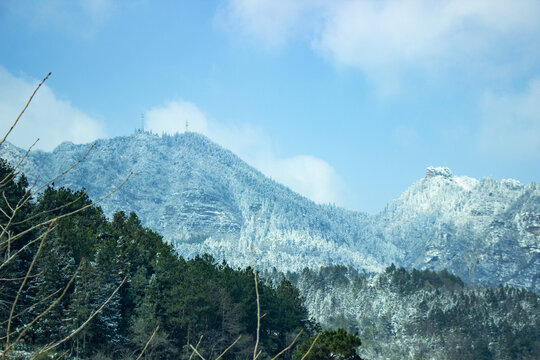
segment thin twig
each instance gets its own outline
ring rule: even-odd
[[[52,73],[50,71],[42,81],[41,81],[32,94],[21,112],[16,119],[9,130],[5,135],[3,139],[0,142],[0,146],[4,143],[6,139],[16,125],[23,114],[29,105],[33,98],[36,93],[42,85],[48,78]]]
[[[68,340],[74,336],[79,332],[106,306],[127,280],[127,276],[126,275],[119,285],[102,305],[88,317],[86,321],[84,322],[75,330],[69,335],[60,340],[48,347],[41,350],[38,354],[48,351],[60,345]]]
[[[190,343],[190,346],[193,351],[194,352],[203,360],[207,360],[197,351],[196,347],[195,349]]]
[[[304,360],[308,355],[311,351],[318,339],[321,334],[322,333],[318,333],[311,345],[307,352],[305,353],[301,359],[302,360]]]
[[[0,186],[2,186],[7,182],[9,181],[9,178],[15,178],[18,173],[16,170],[17,170],[22,163],[28,156],[31,150],[36,144],[39,140],[39,138],[35,140],[35,141],[26,151],[26,152],[21,158],[17,164],[13,168],[8,175],[6,175],[4,179],[0,182]]]
[[[12,210],[12,214],[7,225],[6,225],[5,229],[2,229],[2,233],[0,233],[0,239],[4,235],[11,223],[17,211],[24,206],[27,202],[44,188],[48,186],[58,179],[66,174],[74,168],[84,160],[95,146],[94,143],[81,158],[67,169],[58,175],[46,182],[38,188],[33,192],[27,191],[25,195],[21,198],[14,209],[10,206],[6,198],[5,200],[8,206]],[[23,232],[18,234],[13,240],[21,236],[26,232]],[[121,187],[127,180],[127,179],[120,185]],[[117,187],[113,192],[117,190],[120,187]],[[5,193],[3,193],[4,197],[5,199]],[[127,177],[129,178],[132,173]],[[100,201],[104,199],[103,197]],[[107,195],[105,198],[109,196]]]
[[[203,338],[203,335],[201,335],[199,340],[196,346],[195,347],[197,350]],[[193,356],[195,353],[193,350],[190,356],[189,360],[191,360]]]
[[[301,329],[300,331],[289,345],[279,353],[270,360],[274,360],[276,359],[291,348],[303,332],[304,329]]]
[[[31,194],[31,196],[33,196],[37,193],[39,193],[42,189],[51,184],[55,182],[56,180],[65,175],[69,172],[84,160],[95,146],[95,143],[90,146],[90,147],[84,155],[77,161],[68,168],[53,178],[49,180],[46,182]]]
[[[6,259],[0,264],[0,270],[5,266],[12,260],[17,257],[18,254],[22,252],[28,247],[37,242],[40,241],[45,234],[46,233],[42,234],[36,238],[32,240],[27,243],[16,252]],[[12,239],[14,238],[9,238]]]
[[[69,353],[70,350],[69,349],[65,351],[61,354],[61,355],[56,358],[55,359],[55,360],[59,360],[60,359]]]
[[[12,306],[8,320],[7,326],[6,339],[6,348],[9,348],[10,343],[10,330],[15,308],[21,293],[28,280],[28,278],[35,264],[39,254],[43,246],[45,240],[47,236],[50,232],[54,224],[54,222],[50,224],[50,225],[42,239],[38,248],[27,271],[25,278],[20,286],[16,296],[13,302],[12,301]]]
[[[98,200],[90,204],[84,206],[78,209],[68,213],[60,215],[52,219],[44,221],[29,228],[19,233],[12,238],[16,239],[21,237],[37,228],[41,227],[50,223],[50,222],[74,215],[100,203],[109,197],[114,193],[120,189],[129,179],[133,174],[133,172],[131,172],[124,181],[109,193]]]
[[[260,339],[260,323],[261,319],[260,310],[260,297],[259,293],[258,286],[257,272],[255,266],[255,260],[253,250],[253,244],[250,245],[250,250],[252,261],[253,270],[255,285],[256,294],[257,314],[257,322],[256,341],[253,354],[253,360],[256,360],[257,358],[260,354],[257,354],[258,347]]]
[[[22,311],[18,314],[13,316],[12,320],[13,319],[15,319],[22,315],[33,308],[46,301],[50,298],[54,296],[59,293],[62,289],[59,289],[54,292],[48,295],[36,303],[33,304]],[[1,321],[0,325],[2,325],[8,322],[8,320],[6,320],[2,322]],[[6,339],[5,338],[5,337],[1,337],[0,340]]]
[[[39,273],[34,275],[24,276],[25,277],[12,278],[0,278],[0,281],[7,281],[5,282],[12,281],[16,281],[23,280],[27,278],[33,278],[38,276],[42,274],[42,272]]]
[[[0,356],[1,359],[15,344],[17,344],[20,340],[30,328],[34,324],[41,318],[47,314],[50,310],[58,304],[67,292],[72,283],[81,267],[82,263],[81,262],[61,294],[48,308],[37,316],[29,323],[25,327],[22,332],[20,332],[17,338],[13,344],[7,345],[4,351]],[[8,334],[9,336],[9,331]]]
[[[65,175],[84,160],[88,155],[93,148],[94,148],[95,144],[93,144],[83,156],[78,161],[73,164],[67,169],[58,175],[46,182],[41,186],[33,192],[27,191],[23,197],[19,201],[14,209],[10,206],[6,198],[5,200],[8,206],[12,210],[12,214],[7,225],[5,229],[3,229],[0,235],[0,239],[2,237],[7,229],[10,225],[17,211],[25,205],[35,194],[39,193],[42,189],[51,184],[59,178]],[[32,190],[37,182],[37,178],[32,187]],[[5,198],[5,193],[3,197]]]
[[[0,186],[2,187],[6,185],[5,184],[15,178],[20,173],[14,169],[8,173],[0,182]]]
[[[224,356],[241,338],[242,336],[241,334],[234,342],[219,355],[215,360],[218,360]]]
[[[70,206],[74,204],[78,201],[82,199],[86,194],[84,193],[79,196],[73,200],[69,202],[55,208],[47,210],[44,210],[38,213],[31,216],[26,217],[22,220],[17,222],[12,222],[12,225],[19,225],[29,221],[35,218],[43,216],[47,214],[61,210]]]
[[[6,204],[13,214],[15,211],[15,210],[10,204],[7,198],[6,199],[5,191],[3,191],[2,194],[4,200]]]
[[[160,326],[158,325],[154,331],[150,338],[145,345],[145,346],[142,351],[139,355],[136,360],[139,360],[145,352],[151,342],[159,329]]]

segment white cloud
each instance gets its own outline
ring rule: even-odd
[[[523,92],[511,94],[496,94],[490,93],[486,95],[481,105],[483,112],[483,118],[478,139],[478,144],[481,150],[508,158],[531,158],[540,159],[540,79],[534,79]]]
[[[145,113],[145,129],[159,134],[166,133],[170,134],[181,133],[186,130],[187,123],[189,130],[205,134],[207,134],[207,121],[205,115],[192,103],[181,100],[177,100],[169,102],[164,106],[153,108]]]
[[[279,182],[285,184],[293,190],[309,198],[318,203],[342,203],[340,191],[342,190],[338,175],[332,167],[322,159],[307,155],[300,155],[289,158],[283,159],[275,159],[259,164],[262,171],[270,175]]]
[[[476,57],[482,57],[501,44],[506,44],[507,36],[521,35],[527,38],[529,46],[537,41],[540,23],[536,14],[540,13],[540,4],[536,1],[478,1],[458,0],[433,2],[428,0],[406,0],[402,1],[353,1],[341,3],[331,9],[331,20],[326,23],[316,44],[317,48],[328,53],[331,58],[340,65],[357,66],[365,69],[376,68],[382,65],[399,63],[414,64],[419,62],[425,65],[435,61],[440,65],[441,61],[447,65],[456,62],[469,62]],[[521,51],[528,51],[525,46]]]
[[[72,0],[68,1],[60,0],[43,0],[37,2],[15,1],[9,1],[5,3],[5,10],[18,17],[26,21],[30,26],[38,29],[43,28],[60,30],[66,33],[79,35],[88,38],[93,36],[101,27],[105,23],[110,19],[118,4],[111,0]]]
[[[436,67],[458,65],[469,66],[471,62],[487,63],[496,66],[496,60],[492,59],[493,53],[509,46],[521,57],[531,56],[535,58],[540,54],[537,45],[540,41],[540,2],[533,0],[445,0],[441,1],[423,0],[295,0],[286,1],[266,0],[229,0],[221,16],[228,17],[230,23],[248,33],[262,43],[281,44],[296,36],[299,31],[310,41],[315,51],[324,55],[337,65],[360,68],[369,74],[385,69],[402,66]]]
[[[334,203],[343,205],[342,188],[338,175],[332,167],[322,159],[308,155],[299,155],[285,158],[275,155],[272,139],[260,130],[248,124],[227,124],[209,119],[195,104],[180,99],[166,103],[164,106],[156,107],[145,113],[146,123],[146,129],[159,134],[166,133],[171,134],[184,132],[186,121],[189,121],[189,131],[194,131],[206,135],[214,141],[238,155],[244,160],[268,176],[306,197],[318,203]]]
[[[225,3],[225,4],[217,15],[216,19],[221,28],[230,32],[234,32],[249,36],[263,46],[272,48],[284,45],[289,40],[297,36],[297,34],[309,29],[309,24],[306,24],[309,15],[314,13],[309,10],[317,8],[318,0],[275,1],[261,0],[231,0]]]
[[[89,142],[106,135],[102,125],[97,121],[71,105],[69,101],[58,99],[50,88],[45,85],[39,90],[19,122],[7,140],[20,147],[27,148],[38,138],[40,139],[36,148],[50,151],[63,141],[71,141],[75,143],[82,143]],[[5,133],[21,111],[39,82],[38,80],[28,80],[16,77],[0,66],[0,124]]]

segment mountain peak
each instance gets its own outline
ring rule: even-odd
[[[425,178],[427,179],[438,176],[445,178],[452,178],[453,174],[449,167],[436,167],[430,166],[426,168],[426,173]]]
[[[76,189],[85,188],[91,199],[99,199],[124,180],[128,173],[134,173],[125,185],[100,204],[108,217],[118,210],[135,211],[145,225],[163,235],[183,257],[189,258],[204,253],[212,254],[217,260],[226,259],[233,266],[251,265],[250,244],[254,243],[254,254],[261,269],[289,271],[339,264],[369,272],[380,271],[390,263],[411,267],[441,270],[445,268],[471,282],[489,284],[505,283],[521,286],[540,292],[537,270],[540,266],[538,233],[540,214],[540,185],[523,186],[515,180],[475,179],[464,176],[455,176],[448,167],[427,167],[425,179],[419,180],[378,215],[372,216],[328,206],[320,206],[268,178],[202,134],[192,132],[167,135],[140,131],[128,136],[99,140],[84,161],[64,176],[54,181],[56,185]],[[21,167],[29,179],[47,180],[64,171],[66,166],[79,160],[88,150],[89,144],[64,143],[52,152],[30,152]],[[7,145],[0,148],[0,154],[16,164],[26,151]]]

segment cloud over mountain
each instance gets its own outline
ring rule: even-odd
[[[478,139],[479,145],[483,151],[507,158],[520,157],[540,159],[540,79],[535,79],[529,83],[528,87],[520,92],[499,94],[487,93],[482,104],[483,120]]]
[[[36,148],[50,151],[63,141],[71,141],[75,143],[86,143],[105,136],[105,131],[102,124],[98,121],[74,106],[69,101],[59,98],[45,83],[33,99],[31,104],[10,136],[8,140],[26,149],[39,138]],[[0,117],[0,127],[7,131],[15,120],[39,82],[38,80],[30,80],[15,76],[0,65]]]
[[[162,106],[155,107],[145,113],[146,119],[145,129],[160,134],[171,134],[186,132],[186,124],[189,131],[193,131],[207,136],[226,148],[231,149],[246,161],[277,181],[318,203],[343,203],[342,190],[342,185],[334,168],[324,160],[311,155],[296,155],[289,157],[278,156],[274,150],[273,142],[262,130],[254,128],[248,124],[228,124],[208,119],[204,112],[193,103],[180,99],[166,103]]]

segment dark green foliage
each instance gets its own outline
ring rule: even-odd
[[[449,273],[446,269],[439,272],[431,271],[426,269],[421,271],[414,269],[409,271],[402,268],[396,268],[394,264],[393,264],[384,271],[389,276],[380,279],[383,280],[390,281],[390,284],[396,287],[402,294],[409,294],[422,289],[426,289],[430,288],[435,289],[458,290],[463,288],[465,286],[462,280],[458,277]]]
[[[225,263],[217,264],[212,257],[204,255],[188,261],[176,255],[157,233],[143,227],[136,214],[119,212],[109,222],[98,207],[91,207],[79,212],[75,211],[91,204],[90,200],[84,192],[50,187],[45,189],[35,202],[29,202],[21,213],[20,222],[25,221],[19,231],[58,216],[69,215],[58,220],[44,243],[33,272],[40,275],[29,279],[19,302],[17,312],[30,308],[27,312],[13,322],[13,328],[37,316],[51,305],[65,288],[65,297],[35,324],[25,338],[26,346],[43,346],[70,334],[79,327],[104,303],[126,277],[126,282],[94,319],[61,347],[75,357],[88,358],[104,353],[113,358],[140,352],[158,325],[160,329],[144,356],[151,359],[190,358],[189,344],[195,345],[203,337],[198,350],[209,358],[216,357],[240,335],[244,338],[226,355],[224,359],[245,358],[253,351],[253,336],[256,332],[256,300],[254,279],[252,269],[233,269]],[[297,289],[284,279],[278,287],[271,287],[260,279],[258,285],[261,296],[261,311],[267,315],[261,320],[262,354],[274,354],[285,347],[295,334],[308,324],[308,315]],[[18,261],[2,270],[2,277],[23,277],[37,247],[37,243],[29,246],[27,258],[18,257]],[[18,283],[2,285],[0,300],[0,333],[5,333],[6,312],[17,290]],[[25,196],[26,180],[22,176],[17,183],[11,176],[2,188],[10,204]],[[22,247],[28,239],[22,238],[16,242],[10,242],[10,248],[1,248],[4,258],[12,251]],[[4,162],[0,162],[0,176],[9,174],[10,169]],[[3,210],[10,207],[4,202],[0,201]],[[66,287],[73,276],[72,286]]]
[[[305,358],[305,360],[362,360],[360,356],[357,354],[356,349],[362,344],[357,332],[353,334],[346,332],[344,329],[340,328],[335,331],[323,331],[309,353]],[[295,360],[300,360],[308,351],[316,337],[313,337],[306,340],[296,348],[292,358]]]
[[[33,202],[27,201],[29,195],[26,190],[28,184],[24,175],[17,177],[13,170],[4,159],[0,159],[0,235],[0,257],[1,261],[0,279],[21,279],[25,275],[32,258],[32,252],[24,247],[33,237],[35,233],[31,232],[19,237],[14,237],[13,234],[19,234],[29,228],[29,224],[25,221],[31,214],[33,207]],[[9,315],[11,305],[21,284],[21,280],[1,280],[0,285],[0,324],[5,323]],[[23,311],[26,304],[22,301],[17,304],[17,312]],[[13,325],[18,326],[25,320],[21,317],[14,320]],[[5,336],[5,329],[0,325],[0,338]],[[31,295],[25,290],[23,296],[27,298]],[[7,232],[3,231],[9,223],[9,228]],[[13,214],[13,209],[19,207],[18,211]]]

